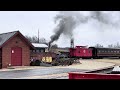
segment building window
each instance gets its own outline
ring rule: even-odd
[[[86,50],[83,50],[83,53],[86,53]]]
[[[44,50],[39,51],[42,52],[44,52]]]
[[[35,50],[32,51],[35,52]]]
[[[36,50],[37,53],[39,53],[39,50]]]

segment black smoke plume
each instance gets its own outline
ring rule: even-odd
[[[110,15],[112,15],[108,13],[108,14],[104,12],[106,11],[91,11],[89,15],[87,16],[85,16],[78,11],[61,11],[56,15],[55,20],[55,22],[56,24],[58,20],[58,22],[57,26],[54,31],[54,35],[53,35],[50,37],[51,39],[49,43],[49,47],[54,41],[57,41],[62,34],[69,37],[70,39],[74,38],[73,35],[73,30],[78,26],[80,25],[78,24],[85,24],[92,19],[96,20],[101,23],[108,25],[116,25],[116,23],[112,23]]]
[[[54,31],[54,35],[53,35],[50,37],[51,39],[50,43],[49,41],[50,44],[54,42],[55,41],[57,41],[62,34],[69,37],[70,38],[74,37],[73,36],[73,31],[80,23],[84,23],[87,22],[87,18],[82,16],[80,13],[73,11],[69,12],[71,11],[63,11],[59,12],[59,13],[55,18],[55,24],[58,20],[58,24]]]

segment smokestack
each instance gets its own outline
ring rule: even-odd
[[[74,40],[75,39],[71,38],[71,48],[74,48]]]

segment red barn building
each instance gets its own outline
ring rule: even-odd
[[[15,32],[11,32],[0,34],[0,68],[8,68],[6,67],[10,65],[13,66],[29,66],[30,64],[30,50],[34,49],[34,47],[22,34],[18,31],[13,31]]]

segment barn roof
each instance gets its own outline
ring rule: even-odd
[[[22,34],[18,31],[14,31],[12,32],[4,33],[0,34],[0,48],[4,46],[6,43],[7,45],[7,42],[11,40],[14,36],[19,35],[26,43],[28,45],[32,48],[30,49],[34,49],[34,47]]]
[[[45,48],[49,47],[47,45],[38,43],[33,43],[31,44],[35,47]]]
[[[0,34],[0,46],[4,45],[2,44],[4,43],[14,35],[16,35],[14,34],[18,31],[13,31],[15,32],[12,32]]]

